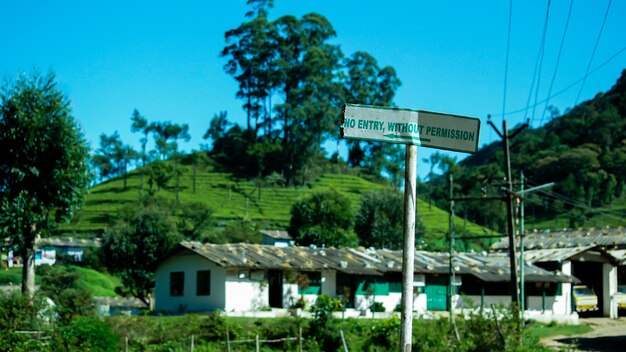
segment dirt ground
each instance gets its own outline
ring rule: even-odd
[[[552,336],[541,340],[543,344],[556,350],[564,348],[568,351],[601,352],[626,351],[626,317],[622,317],[618,319],[600,318],[582,318],[579,320],[580,324],[589,325],[593,330],[587,333],[576,336]]]

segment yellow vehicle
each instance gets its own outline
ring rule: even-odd
[[[619,285],[615,296],[615,300],[618,308],[621,309],[626,309],[626,285]]]
[[[588,287],[584,285],[578,285],[573,287],[573,301],[576,311],[579,312],[593,311],[598,310],[598,299],[593,289]]]

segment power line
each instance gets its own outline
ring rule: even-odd
[[[548,100],[560,95],[569,90],[584,80],[585,77],[582,77],[577,80],[571,83],[565,87],[548,97],[542,100],[537,101],[536,105],[542,104]],[[588,76],[598,71],[609,63],[621,54],[626,51],[626,47],[623,47],[611,56],[601,64],[597,66],[589,72]],[[523,112],[529,108],[529,106],[508,112],[505,114],[510,115],[518,113]],[[502,116],[498,114],[494,114],[493,117],[497,117]]]
[[[579,201],[574,199],[550,190],[541,190],[537,193],[541,193],[553,200],[557,200],[562,202],[564,204],[587,211],[596,213],[618,221],[624,222],[626,221],[623,217],[623,213],[613,211],[609,209],[603,208],[593,208]]]
[[[597,48],[607,19],[610,8],[612,1],[613,0],[609,0],[608,4],[599,33],[594,46],[584,77],[583,81],[576,99],[574,105],[575,107],[578,103],[579,99],[584,87],[588,73],[590,68]]]
[[[548,92],[548,97],[550,96],[557,73],[563,48],[566,35],[570,20],[573,6],[573,0],[570,0],[570,5],[563,34],[562,36],[555,67],[553,74]],[[542,111],[541,118],[539,124],[541,127],[546,111],[547,111],[549,98],[546,101],[543,112]]]
[[[527,121],[527,112],[530,105],[530,101],[532,96],[533,91],[535,88],[535,79],[540,80],[540,73],[541,69],[537,69],[542,65],[543,59],[543,55],[545,48],[545,42],[549,20],[549,16],[550,8],[551,1],[548,1],[542,36],[536,61],[531,86],[528,97],[526,107],[524,110],[524,117]],[[534,111],[533,116],[529,126],[532,126],[532,120],[534,120]],[[533,105],[533,110],[537,103],[537,98],[535,98],[535,105]],[[537,82],[536,90],[538,91],[539,82]]]

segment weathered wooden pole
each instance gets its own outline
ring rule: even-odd
[[[402,272],[401,324],[401,341],[402,351],[407,352],[411,352],[412,346],[413,296],[414,264],[415,247],[416,199],[416,181],[417,159],[417,146],[413,145],[406,145],[405,177],[404,204],[404,223],[403,230],[404,234]]]

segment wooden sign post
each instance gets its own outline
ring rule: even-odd
[[[413,293],[414,261],[415,249],[416,195],[417,163],[417,146],[423,146],[447,150],[470,153],[477,152],[480,128],[480,119],[474,118],[416,110],[379,107],[350,104],[346,104],[343,109],[340,130],[341,138],[401,144],[406,144],[404,204],[402,283],[401,312],[401,341],[402,351],[412,351]]]

